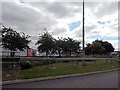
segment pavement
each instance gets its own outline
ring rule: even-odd
[[[2,82],[3,88],[11,88],[15,87],[20,88],[28,88],[26,87],[33,88],[46,88],[47,85],[47,88],[93,88],[91,87],[97,88],[95,87],[99,88],[103,87],[104,88],[118,88],[118,69],[111,69],[113,70],[109,70],[101,71],[93,72],[81,74],[75,74],[60,76],[55,76],[40,78],[30,79],[24,80],[20,80],[8,81]]]

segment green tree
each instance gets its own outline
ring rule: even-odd
[[[16,51],[17,50],[24,51],[24,49],[30,47],[28,45],[30,41],[29,38],[30,36],[24,34],[26,33],[20,32],[22,33],[17,33],[19,32],[15,31],[9,27],[10,28],[8,28],[4,26],[3,26],[1,31],[2,35],[2,44],[3,48],[8,49],[6,50]],[[13,57],[15,53],[13,52],[11,52],[11,56]]]
[[[93,41],[91,45],[90,44],[91,53],[94,54],[102,54],[105,49],[100,42],[97,41]]]
[[[55,48],[54,48],[58,53],[60,58],[61,56],[62,51],[63,53],[64,41],[62,39],[58,38],[58,40],[55,40]]]
[[[80,42],[79,42],[75,40],[72,40],[74,39],[67,37],[69,38],[64,38],[63,46],[64,44],[63,50],[64,52],[68,52],[71,57],[72,52],[73,53],[77,53],[80,49]]]
[[[93,44],[87,44],[87,47],[85,49],[85,53],[88,54],[109,54],[109,53],[114,51],[114,48],[111,43],[110,43],[106,41],[98,40],[96,40],[91,43]]]
[[[106,41],[98,40],[98,42],[100,42],[105,49],[103,52],[103,54],[109,54],[109,53],[114,51],[114,48],[111,43],[110,43]]]
[[[50,35],[47,31],[42,35],[40,35],[38,40],[35,45],[38,45],[38,51],[44,53],[42,52],[46,52],[46,56],[47,56],[52,52],[54,51],[55,40],[54,39],[52,36],[53,35]]]
[[[92,44],[89,43],[87,44],[86,45],[85,50],[85,54],[90,55],[91,54],[91,50],[90,45]]]

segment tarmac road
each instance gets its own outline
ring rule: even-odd
[[[58,79],[49,80],[41,81],[32,82],[24,83],[14,84],[8,85],[4,85],[2,86],[3,90],[5,88],[118,88],[118,71],[112,71],[110,72],[100,73],[88,75],[73,77],[64,78]]]

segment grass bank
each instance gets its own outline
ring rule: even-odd
[[[108,70],[118,68],[119,65],[120,67],[120,63],[119,63],[115,61],[114,60],[111,64],[111,61],[106,62],[106,60],[98,60],[100,61],[96,61],[95,63],[92,61],[86,62],[86,66],[82,66],[82,62],[79,61],[78,63],[78,66],[76,66],[77,64],[76,64],[77,62],[76,61],[66,62],[58,62],[53,64],[51,68],[51,65],[36,66],[31,68],[32,69],[20,70],[19,75],[18,77],[21,79],[26,79],[37,78],[44,77],[53,76],[57,76],[71,74],[79,74],[84,73],[97,71]]]

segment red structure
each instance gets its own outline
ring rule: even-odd
[[[32,54],[32,50],[28,48],[27,51],[27,56],[34,56]]]

